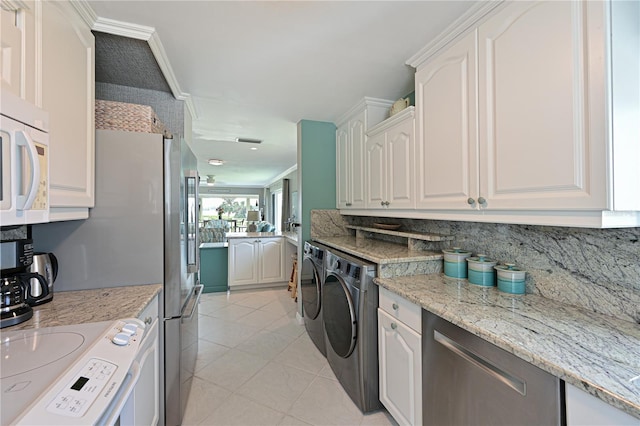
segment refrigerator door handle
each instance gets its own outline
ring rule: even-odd
[[[193,317],[200,299],[204,286],[198,283],[195,287],[195,300],[193,304],[192,308],[188,316],[183,317],[184,320],[191,320]]]

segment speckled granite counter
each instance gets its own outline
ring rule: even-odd
[[[499,292],[495,287],[487,288],[448,278],[441,274],[432,274],[391,278],[376,278],[376,283],[385,288],[498,346],[618,408],[640,419],[640,378],[631,383],[631,379],[640,375],[640,326],[635,324],[559,303],[536,295],[514,296]]]
[[[43,305],[34,307],[34,314],[31,320],[3,329],[3,331],[12,331],[24,329],[71,325],[114,320],[120,318],[136,317],[141,314],[153,298],[162,291],[162,284],[145,285],[107,288],[91,290],[68,291],[55,293],[52,301]]]
[[[437,252],[417,250],[411,250],[406,246],[394,243],[369,239],[358,239],[354,236],[341,236],[339,237],[318,237],[314,239],[316,241],[327,246],[335,248],[349,254],[351,254],[380,265],[398,263],[430,261],[443,259],[443,254]]]
[[[228,241],[229,239],[252,238],[257,238],[278,237],[282,237],[296,245],[298,244],[298,232],[283,232],[277,231],[279,232],[227,232],[225,235]]]

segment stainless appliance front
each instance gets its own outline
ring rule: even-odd
[[[423,424],[428,425],[561,425],[563,417],[563,384],[558,378],[511,354],[430,312],[422,310],[423,345]]]
[[[323,287],[323,319],[328,362],[344,389],[361,411],[367,412],[383,407],[379,401],[378,378],[377,324],[378,288],[373,282],[376,266],[332,249],[328,249],[326,255],[326,276]]]
[[[60,265],[55,289],[62,291],[160,283],[164,285],[162,294],[160,334],[160,365],[176,361],[180,368],[166,367],[160,372],[164,384],[161,401],[163,416],[160,422],[170,426],[180,424],[184,413],[179,400],[187,397],[189,388],[180,388],[180,383],[187,383],[193,368],[194,360],[183,355],[181,344],[183,338],[180,325],[184,316],[188,317],[199,293],[196,289],[196,275],[187,259],[190,244],[193,263],[193,247],[197,245],[197,227],[188,227],[188,218],[198,217],[197,204],[191,203],[192,211],[187,216],[186,205],[189,196],[193,201],[198,194],[188,190],[189,183],[187,179],[196,173],[196,158],[181,138],[164,138],[163,135],[112,130],[96,130],[96,204],[87,220],[54,223],[32,226],[34,243],[39,251],[55,252]]]
[[[326,248],[316,243],[305,242],[303,253],[304,253],[302,265],[300,272],[301,293],[305,328],[309,336],[320,352],[326,357],[326,348],[323,324],[322,305],[322,287],[325,277],[325,268],[324,264]]]

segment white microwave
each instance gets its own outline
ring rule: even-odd
[[[18,225],[49,222],[49,152],[48,113],[2,89],[0,107],[0,226]]]

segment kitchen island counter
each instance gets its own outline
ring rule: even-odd
[[[52,301],[42,305],[34,307],[33,317],[29,320],[11,327],[7,327],[2,331],[12,331],[28,329],[81,324],[105,321],[111,321],[122,318],[134,318],[140,315],[156,295],[162,291],[162,284],[151,284],[149,285],[128,286],[86,290],[56,292]]]
[[[484,287],[470,284],[465,280],[450,279],[442,274],[432,274],[389,278],[376,278],[376,283],[429,311],[573,385],[640,419],[640,383],[640,379],[632,380],[640,375],[640,328],[636,324],[561,303],[532,294],[516,296],[500,292],[494,287]]]

